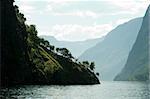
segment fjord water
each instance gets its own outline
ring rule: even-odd
[[[132,82],[122,81],[117,82],[117,81],[108,82],[104,81],[106,82],[101,82],[101,84],[99,85],[82,85],[66,86],[48,85],[41,86],[39,85],[27,85],[19,86],[8,88],[2,88],[0,91],[0,97],[2,98],[6,97],[4,98],[27,99],[150,99],[150,92],[149,88],[150,88],[149,84],[146,82]]]

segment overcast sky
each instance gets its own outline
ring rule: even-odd
[[[117,26],[134,18],[141,17],[143,17],[146,10],[150,2],[149,0],[16,0],[15,4],[19,6],[20,11],[24,14],[27,19],[27,23],[30,24],[35,24],[37,28],[38,32],[38,35],[49,35],[53,36],[59,40],[75,41],[79,41],[89,39],[101,37],[105,35],[110,31]]]

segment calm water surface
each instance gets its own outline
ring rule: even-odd
[[[71,86],[52,86],[54,85],[48,86],[30,85],[18,86],[11,88],[0,89],[0,98],[13,99],[150,99],[150,89],[149,91],[150,86],[148,83],[144,82],[129,82],[123,81],[125,82],[101,82],[101,84],[99,85],[89,85],[77,86],[79,85]]]

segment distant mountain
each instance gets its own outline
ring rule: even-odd
[[[149,69],[148,67],[150,66],[149,63],[149,55],[150,35],[149,36],[150,32],[150,6],[149,6],[147,11],[143,19],[142,25],[135,43],[132,48],[128,57],[127,63],[126,63],[124,68],[123,69],[120,74],[118,74],[114,80],[132,80],[145,81],[149,79]]]
[[[38,36],[45,39],[49,41],[50,43],[51,44],[56,46],[57,47],[64,47],[70,50],[73,56],[77,57],[76,58],[82,54],[83,52],[89,48],[93,47],[94,46],[99,42],[101,42],[104,38],[105,37],[95,39],[91,39],[83,41],[73,41],[75,42],[71,41],[60,41],[53,37],[54,36],[50,36],[40,35],[42,36]]]
[[[128,55],[135,41],[139,30],[141,25],[142,19],[143,18],[135,18],[137,19],[130,20],[130,21],[120,25],[114,29],[110,32],[108,34],[103,41],[97,44],[93,47],[85,51],[79,58],[81,60],[95,61],[96,65],[97,68],[96,68],[99,73],[100,71],[101,78],[99,79],[106,80],[113,80],[113,79],[121,70],[125,64]]]

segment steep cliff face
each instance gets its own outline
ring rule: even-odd
[[[150,38],[150,6],[149,6],[143,19],[142,25],[138,34],[138,36],[136,40],[134,46],[133,44],[132,50],[131,50],[129,55],[128,58],[127,62],[125,66],[121,72],[122,73],[118,74],[114,80],[132,80],[145,81],[149,79],[149,65],[150,67],[149,60],[149,52],[150,40],[149,42]]]
[[[1,85],[3,86],[7,85],[26,84],[97,84],[100,82],[99,81],[95,75],[95,74],[91,72],[87,69],[83,68],[78,64],[73,62],[72,60],[58,55],[52,51],[48,50],[47,47],[43,46],[41,43],[41,39],[37,36],[37,32],[35,26],[33,25],[29,26],[24,23],[26,19],[23,14],[20,13],[17,6],[13,6],[13,0],[2,0],[2,15],[1,44],[2,42],[1,49],[1,54],[2,58],[1,63]],[[60,57],[62,58],[57,58]]]

